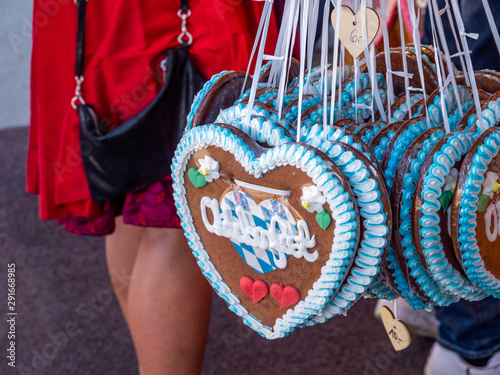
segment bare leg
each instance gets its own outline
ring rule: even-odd
[[[116,228],[113,234],[106,236],[106,257],[111,281],[121,308],[126,320],[127,320],[127,305],[129,285],[130,285],[135,261],[139,247],[145,228],[132,225],[124,224],[122,216],[116,217]]]
[[[211,303],[211,288],[201,273],[180,229],[167,229],[145,228],[135,261],[132,280],[128,292],[127,317],[139,360],[141,375],[200,374],[207,336]]]

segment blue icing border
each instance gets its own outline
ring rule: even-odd
[[[257,142],[266,143],[273,147],[281,145],[288,142],[294,141],[287,136],[286,136],[283,128],[279,126],[274,121],[256,117],[258,118],[252,118],[248,124],[241,118],[229,124],[239,129],[245,133]]]
[[[378,273],[383,251],[387,244],[387,236],[390,230],[387,224],[387,217],[380,199],[382,194],[379,189],[377,181],[370,177],[370,173],[364,163],[356,158],[354,154],[338,144],[334,144],[329,141],[325,141],[317,148],[328,156],[340,169],[344,174],[351,186],[357,202],[360,214],[364,219],[363,223],[365,227],[364,235],[360,242],[359,246],[350,275],[337,293],[333,295],[331,300],[320,316],[316,316],[307,324],[322,323],[335,316],[341,314],[345,311],[366,292]]]
[[[392,113],[392,116],[389,122],[396,122],[403,121],[405,117],[408,112],[408,109],[406,101],[405,102],[401,104],[401,106]],[[410,96],[410,106],[414,105],[419,101],[423,99],[423,94],[415,94]],[[419,111],[417,110],[416,114]]]
[[[233,105],[236,105],[241,103],[249,97],[251,92],[251,88],[249,88],[235,101]],[[257,90],[263,88],[267,86],[267,84],[265,83],[258,83],[257,86]],[[257,97],[255,101],[257,101],[258,98]]]
[[[424,132],[429,129],[435,126],[428,127],[427,121],[423,120],[410,125],[401,133],[396,141],[395,146],[390,156],[389,160],[387,164],[387,168],[384,172],[384,176],[387,186],[389,193],[391,192],[394,179],[397,168],[405,151],[416,138]]]
[[[445,182],[445,178],[458,161],[466,154],[478,136],[468,131],[458,132],[451,136],[433,156],[433,161],[423,182],[423,188],[421,193],[422,203],[420,210],[422,214],[419,223],[419,233],[421,237],[422,249],[428,268],[436,282],[443,288],[457,297],[466,299],[471,301],[480,299],[485,296],[456,270],[451,265],[445,255],[440,234],[440,218],[438,211],[442,208],[438,199],[441,195]]]
[[[452,121],[450,121],[450,128],[452,131],[461,119],[457,105],[453,87],[452,85],[447,93],[444,97],[445,101],[446,115],[448,116],[452,109],[456,108]],[[432,104],[428,106],[429,119],[435,124],[440,125],[444,123],[444,118],[443,114],[441,110],[441,97],[444,95],[441,93],[435,97]],[[466,109],[473,100],[472,94],[466,89],[463,86],[459,85],[458,86],[460,101],[462,104],[462,109],[465,114]],[[458,121],[456,120],[458,115]]]
[[[227,74],[234,72],[232,71],[223,71],[214,75],[210,80],[205,83],[203,87],[196,95],[193,101],[190,112],[187,118],[187,125],[185,131],[191,130],[194,117],[202,100],[205,96],[210,88],[223,76]]]
[[[264,337],[273,339],[286,336],[298,326],[305,324],[314,314],[320,314],[328,302],[334,290],[338,288],[353,254],[357,224],[352,202],[340,183],[328,169],[326,163],[311,149],[296,143],[289,143],[270,149],[257,158],[255,154],[244,141],[229,130],[215,125],[207,125],[194,128],[184,134],[176,150],[172,165],[174,196],[178,213],[188,241],[201,269],[216,291],[229,304],[229,309],[241,317],[245,323]],[[233,154],[236,160],[244,167],[247,172],[257,178],[280,165],[293,165],[307,173],[325,196],[332,211],[332,215],[336,223],[335,235],[329,259],[322,268],[322,275],[314,284],[307,297],[285,313],[282,317],[277,319],[273,328],[264,326],[243,307],[234,293],[229,288],[213,265],[195,229],[189,207],[187,203],[184,176],[188,161],[196,151],[211,146],[217,146]]]
[[[366,131],[365,133],[361,138],[362,141],[367,144],[375,137],[382,128],[383,127],[379,125],[375,125],[372,129]],[[357,128],[354,132],[354,134],[358,134],[357,133],[360,129],[361,128]]]
[[[351,119],[355,119],[356,113],[358,113],[358,122],[363,122],[367,120],[371,117],[371,110],[367,108],[357,108],[352,106],[346,110],[343,118]],[[357,98],[356,104],[360,104],[368,106],[372,108],[376,105],[372,101],[373,97],[372,92],[367,92],[362,96]],[[382,104],[387,104],[387,95],[384,89],[379,89]]]
[[[467,178],[465,184],[459,211],[459,248],[462,255],[463,265],[467,275],[471,282],[477,285],[487,293],[497,298],[500,298],[500,280],[496,279],[492,274],[484,269],[484,264],[480,256],[476,236],[477,202],[488,164],[497,156],[500,150],[500,130],[499,130],[486,137],[483,144],[479,146],[477,153],[474,156],[472,164]]]
[[[393,290],[389,283],[383,279],[379,273],[375,278],[373,282],[369,287],[365,297],[369,298],[373,298],[391,300],[392,300],[400,297],[397,291]]]
[[[444,131],[440,130],[431,135],[429,139],[425,140],[423,144],[423,148],[419,151],[415,159],[411,160],[410,173],[405,174],[403,182],[402,203],[400,214],[401,224],[399,228],[403,250],[403,254],[410,269],[410,275],[415,278],[421,289],[432,302],[440,306],[446,306],[459,300],[451,295],[443,288],[423,266],[418,255],[413,241],[412,232],[412,221],[413,199],[417,182],[419,178],[421,168],[432,149],[441,138],[445,136]]]
[[[320,103],[321,99],[320,97],[312,97],[310,98],[306,98],[302,103],[302,111],[304,111],[316,104]],[[294,105],[285,115],[285,118],[291,123],[292,123],[297,119],[298,115],[298,105]]]
[[[341,142],[353,147],[367,157],[371,161],[376,165],[376,161],[373,160],[373,156],[369,153],[365,152],[359,143],[354,141],[354,138],[350,135],[348,135],[344,129],[336,129],[332,127],[328,127],[328,132],[325,138],[325,133],[322,125],[315,125],[310,128],[305,128],[304,134],[302,134],[301,139],[302,142],[308,143],[317,148],[319,148],[321,144],[324,140],[337,141]]]

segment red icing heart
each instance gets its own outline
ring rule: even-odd
[[[243,291],[253,300],[253,304],[257,303],[265,297],[269,293],[269,289],[267,284],[263,280],[258,280],[254,281],[249,277],[245,276],[240,279],[240,286]]]
[[[299,292],[296,288],[292,286],[288,286],[284,287],[282,283],[273,283],[270,288],[271,294],[280,304],[280,309],[286,308],[299,302],[300,298]]]

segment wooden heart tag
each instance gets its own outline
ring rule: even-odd
[[[395,350],[400,351],[406,349],[411,343],[411,336],[409,331],[406,325],[401,321],[394,319],[394,315],[388,307],[382,306],[380,311],[380,315],[385,329]]]
[[[358,11],[355,16],[351,8],[347,6],[342,6],[340,12],[340,18],[338,34],[340,40],[344,46],[355,60],[364,50],[364,43],[363,38],[365,38],[368,46],[372,43],[379,29],[380,21],[378,14],[371,8],[366,8],[366,35],[363,35],[361,10]],[[331,15],[331,19],[333,27],[335,30],[336,18],[336,10],[334,10]]]

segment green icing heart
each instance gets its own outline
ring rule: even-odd
[[[331,218],[329,214],[324,210],[316,214],[316,220],[320,227],[324,230],[326,230],[330,224],[331,222]]]
[[[490,199],[489,195],[484,195],[480,194],[479,197],[477,205],[478,211],[479,212],[485,212],[488,205],[489,199]]]
[[[193,185],[197,188],[205,186],[207,183],[205,176],[199,172],[196,168],[190,168],[188,171],[188,176]]]
[[[440,197],[438,199],[444,212],[446,212],[448,208],[452,201],[453,197],[453,192],[451,191],[444,191]]]

